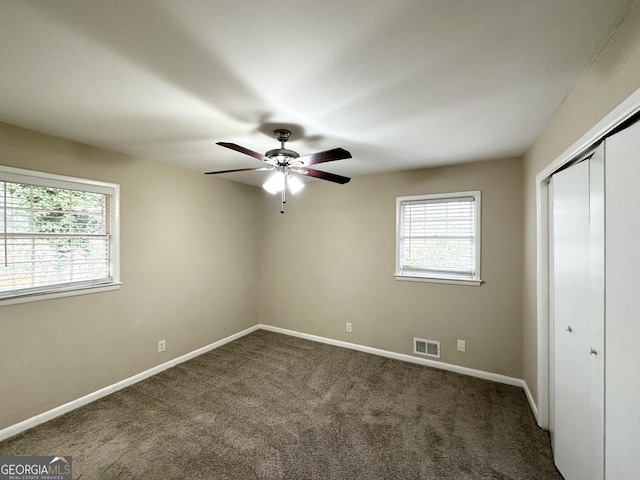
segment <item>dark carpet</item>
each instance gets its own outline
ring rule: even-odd
[[[265,331],[258,331],[1,443],[0,455],[72,455],[74,479],[399,479],[514,479],[562,479],[553,464],[548,433],[537,427],[523,391],[519,388]]]

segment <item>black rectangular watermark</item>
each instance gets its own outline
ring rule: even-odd
[[[0,480],[72,480],[72,456],[0,456]]]

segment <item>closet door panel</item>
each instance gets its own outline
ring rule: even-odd
[[[640,479],[640,122],[606,140],[606,143],[606,302],[606,375],[605,379],[606,405],[605,470],[607,479],[614,480]]]
[[[606,356],[605,341],[605,188],[605,158],[604,145],[600,145],[589,161],[590,174],[589,233],[589,341],[588,348],[590,352],[589,359],[589,409],[590,423],[593,429],[589,455],[592,470],[590,479],[605,479],[604,465],[605,445],[605,360]]]
[[[559,470],[567,480],[581,480],[590,478],[589,451],[589,442],[593,437],[589,420],[589,356],[587,352],[589,341],[589,296],[590,292],[589,269],[589,162],[585,161],[556,174],[552,177],[552,223],[553,320],[554,382],[554,424],[552,428],[554,459]]]

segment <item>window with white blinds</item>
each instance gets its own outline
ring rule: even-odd
[[[10,299],[42,296],[48,294],[73,291],[111,285],[118,282],[117,253],[117,227],[114,223],[113,207],[117,207],[117,185],[40,173],[0,166],[0,302]]]
[[[409,279],[443,281],[480,284],[480,216],[481,208],[479,191],[445,194],[397,197],[397,226],[396,277],[400,279]]]

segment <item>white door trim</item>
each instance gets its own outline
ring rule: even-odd
[[[536,175],[536,179],[537,265],[537,376],[536,420],[539,426],[545,429],[549,428],[550,395],[549,382],[550,355],[549,342],[549,205],[548,198],[549,180],[552,174],[560,168],[575,159],[585,154],[594,144],[598,142],[614,129],[632,116],[640,111],[640,89],[638,89],[608,114],[586,133],[575,142],[549,165]]]

